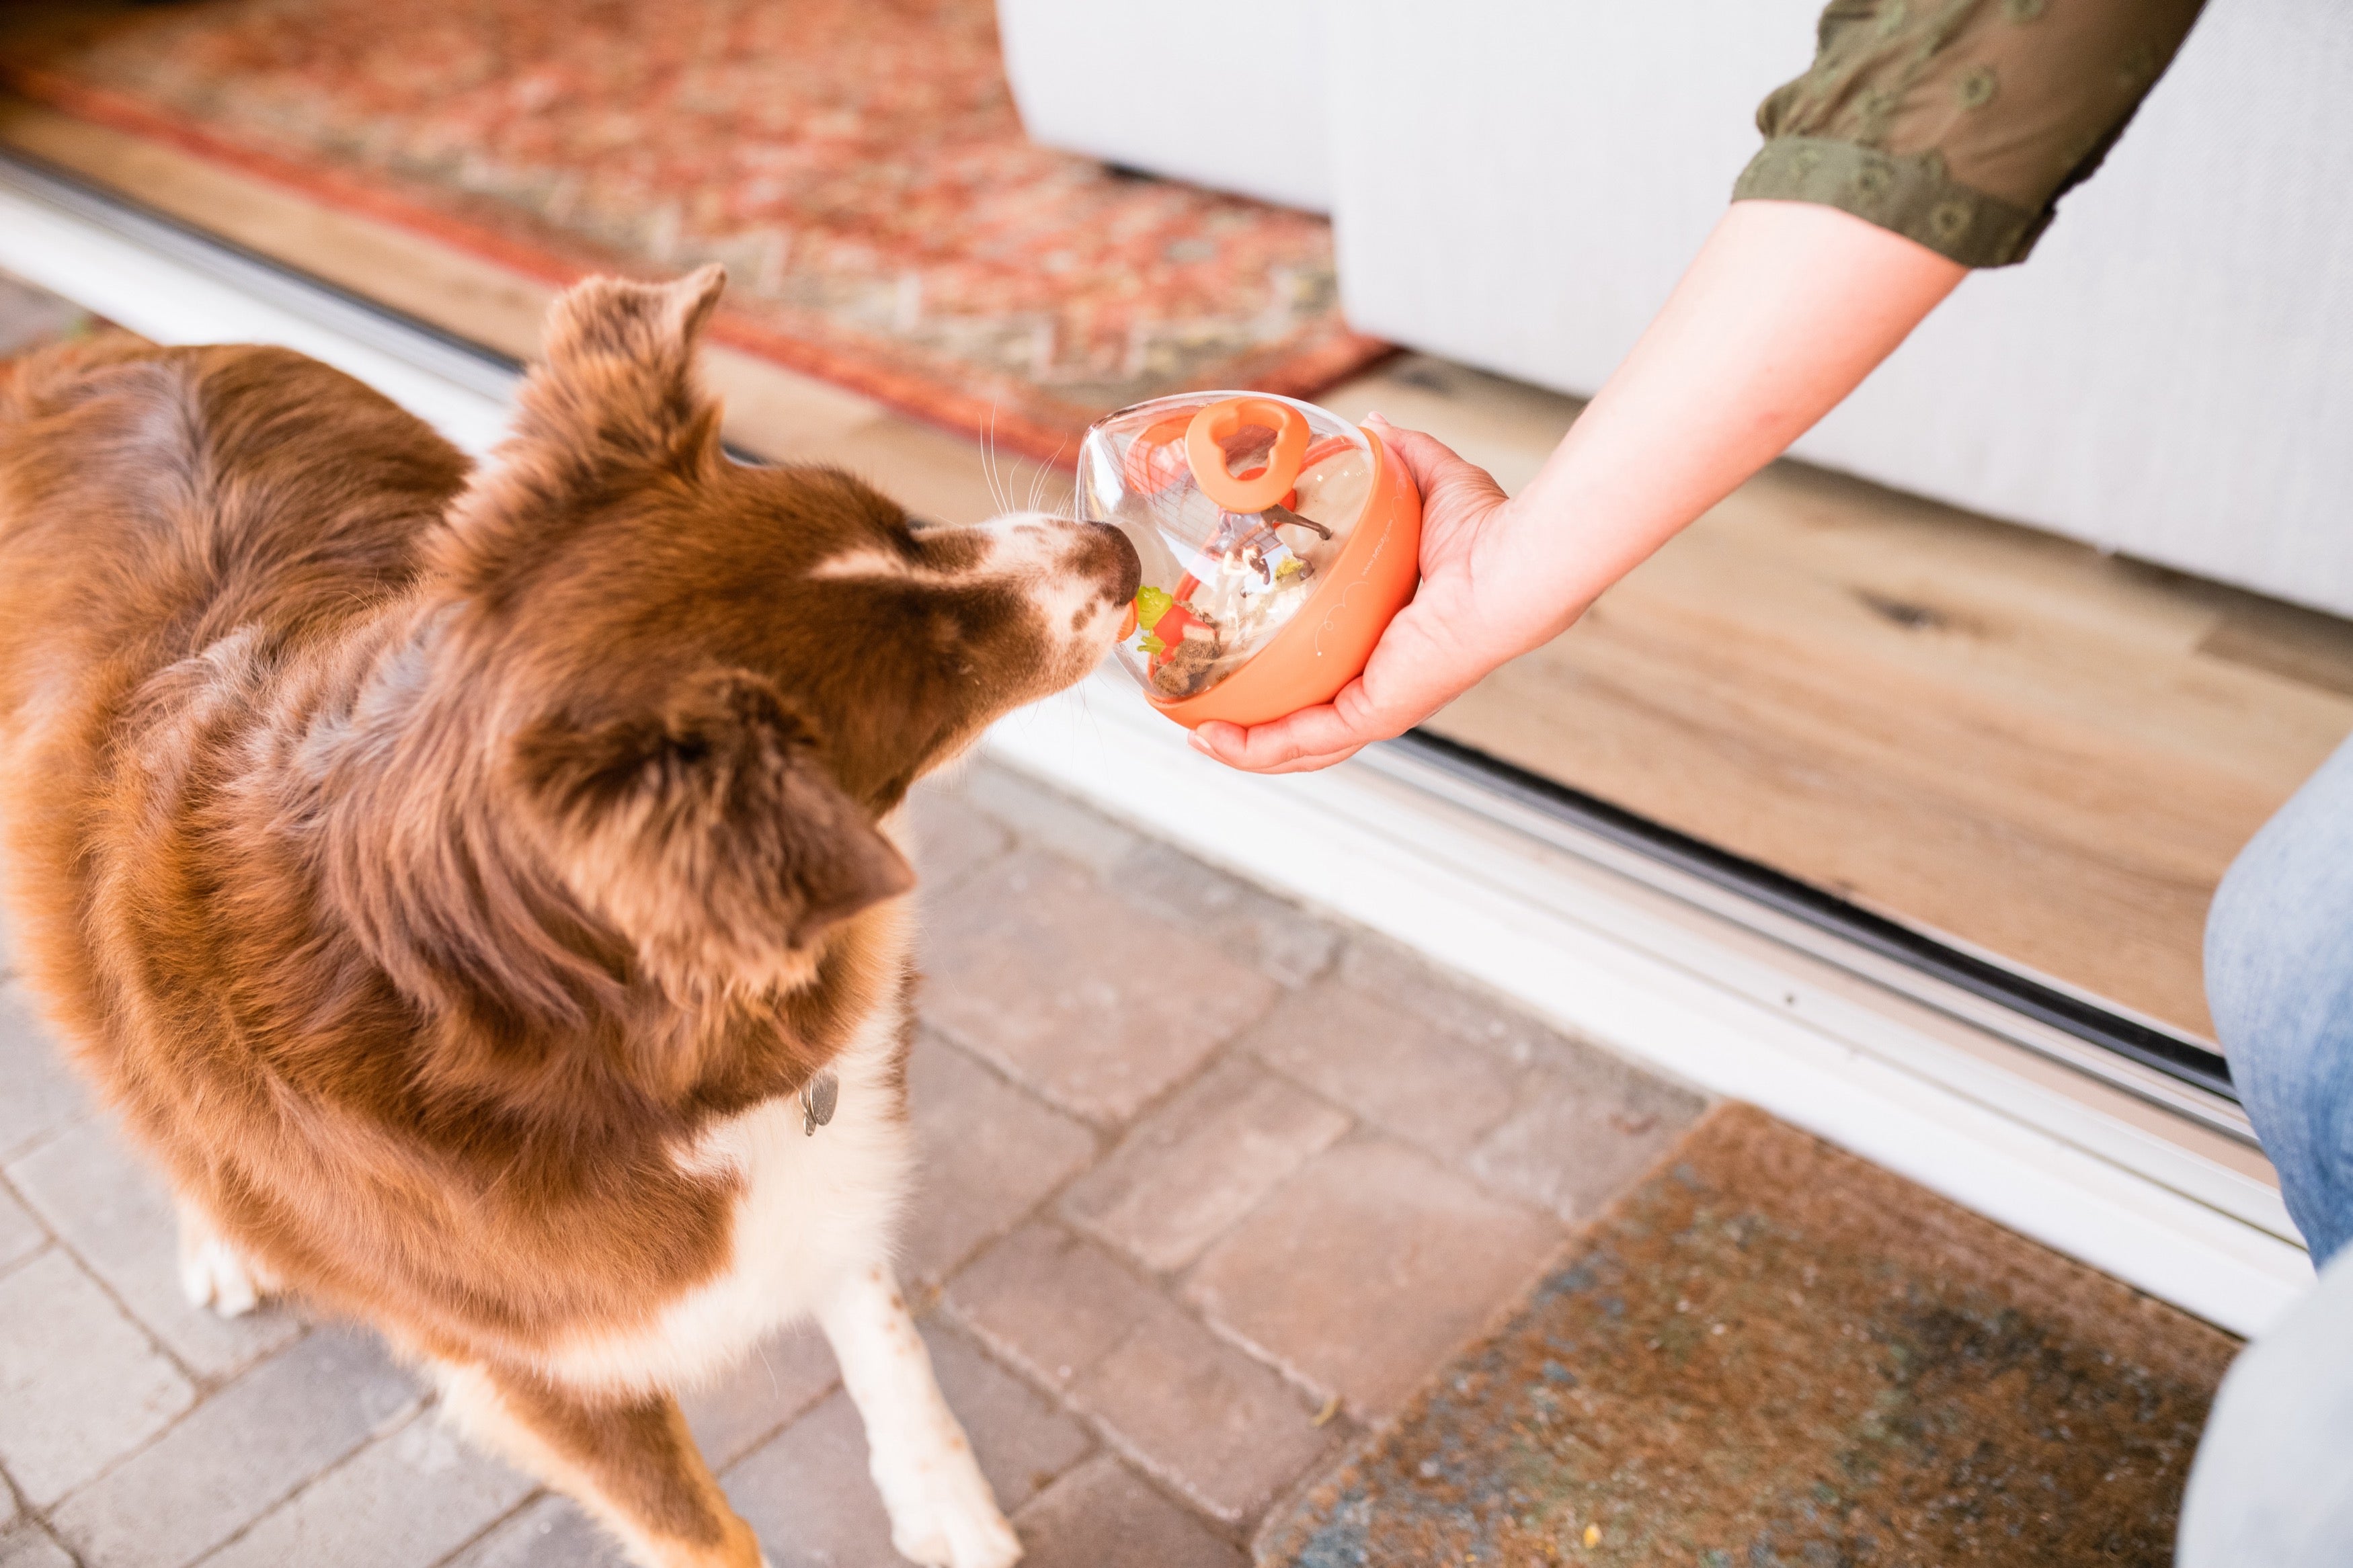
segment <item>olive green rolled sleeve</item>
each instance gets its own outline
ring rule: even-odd
[[[1779,88],[1761,104],[1757,121],[1767,142],[1737,180],[1733,198],[1806,201],[1837,206],[1973,268],[2022,261],[2051,220],[2059,196],[2094,172],[2181,46],[2204,0],[1833,0],[1820,19],[1817,58],[1809,72]]]

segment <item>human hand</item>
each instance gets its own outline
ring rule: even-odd
[[[1372,742],[1400,735],[1525,647],[1512,634],[1515,618],[1499,601],[1509,596],[1514,613],[1525,595],[1499,579],[1509,551],[1501,547],[1514,527],[1513,504],[1492,477],[1426,434],[1395,429],[1377,414],[1367,423],[1408,469],[1423,497],[1419,585],[1413,599],[1390,622],[1362,674],[1325,703],[1248,729],[1227,721],[1205,721],[1192,734],[1194,749],[1240,769],[1261,773],[1306,772],[1336,763]]]

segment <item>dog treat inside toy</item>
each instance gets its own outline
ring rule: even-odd
[[[1138,550],[1144,574],[1117,646],[1119,658],[1164,707],[1207,694],[1266,648],[1315,595],[1347,544],[1371,489],[1376,466],[1367,437],[1318,408],[1264,395],[1197,395],[1143,405],[1105,419],[1090,432],[1080,460],[1081,499],[1086,515],[1119,525]]]

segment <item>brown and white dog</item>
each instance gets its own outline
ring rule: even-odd
[[[481,471],[412,416],[343,374],[283,350],[101,342],[31,360],[0,391],[0,793],[25,957],[82,1067],[170,1178],[184,1214],[183,1275],[193,1296],[234,1312],[275,1288],[368,1321],[433,1373],[457,1421],[594,1510],[644,1563],[754,1565],[761,1552],[693,1447],[672,1392],[720,1373],[778,1324],[814,1316],[836,1350],[901,1552],[922,1563],[994,1568],[1020,1553],[934,1381],[889,1265],[911,1161],[902,1075],[911,1005],[907,866],[891,823],[910,785],[1008,709],[1068,685],[1096,665],[1138,580],[1135,554],[1112,530],[1027,514],[970,528],[914,528],[899,505],[838,471],[734,463],[691,370],[692,342],[723,281],[715,268],[665,288],[593,279],[560,299],[509,440]]]

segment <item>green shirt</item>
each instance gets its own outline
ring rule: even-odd
[[[1767,142],[1738,179],[1734,199],[1799,200],[1833,205],[1913,239],[1968,267],[1994,267],[2022,261],[2051,220],[2058,196],[2094,173],[2178,50],[2204,0],[1832,0],[1820,21],[1814,66],[1767,97],[1757,117]]]

